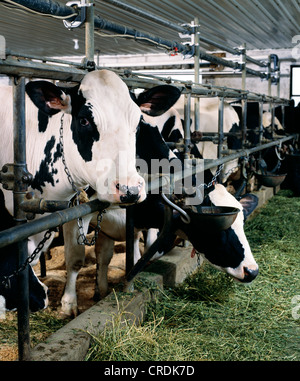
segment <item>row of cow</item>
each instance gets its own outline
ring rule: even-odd
[[[26,115],[27,167],[33,178],[30,189],[36,196],[54,200],[70,200],[74,194],[74,189],[92,189],[96,198],[112,203],[103,216],[100,233],[95,244],[97,262],[95,297],[104,297],[107,292],[107,267],[112,256],[114,241],[124,241],[126,229],[126,212],[122,205],[134,204],[135,245],[135,262],[140,258],[138,243],[140,230],[161,229],[163,218],[163,203],[158,195],[146,195],[145,180],[136,168],[136,157],[145,161],[151,175],[151,160],[180,161],[178,153],[170,150],[165,142],[179,140],[183,135],[180,115],[174,107],[181,94],[177,88],[172,86],[159,86],[136,96],[130,94],[126,85],[115,73],[107,70],[89,72],[79,85],[73,88],[62,89],[47,81],[31,81],[26,86]],[[244,220],[248,206],[246,198],[243,206],[222,184],[213,184],[205,193],[204,202],[212,205],[237,207],[240,211],[235,221],[229,229],[218,231],[208,231],[193,222],[186,224],[174,209],[172,220],[172,237],[168,240],[173,242],[176,236],[189,240],[193,246],[211,264],[242,282],[251,282],[258,275],[258,266],[253,256],[243,229]],[[77,243],[78,230],[77,221],[63,225],[67,276],[61,311],[63,315],[77,314],[76,280],[79,271],[84,262],[84,247]],[[7,87],[1,93],[0,121],[3,131],[0,150],[0,167],[9,162],[13,162],[13,117],[11,88]],[[36,282],[30,282],[30,310],[34,311],[47,306],[47,292],[45,287],[29,269]],[[12,246],[0,250],[0,278],[15,270],[16,260],[12,258],[16,249]],[[201,119],[208,125],[200,127],[202,131],[217,131],[216,101],[211,101],[201,113]],[[4,217],[13,213],[12,192],[2,189],[4,196],[1,203],[1,230],[10,227],[13,220]],[[8,289],[0,281],[0,294],[6,298],[7,309],[17,308],[16,286],[12,283]],[[239,123],[238,113],[227,103],[224,112],[224,133]],[[199,142],[195,153],[204,158],[216,158],[215,146]],[[35,248],[43,235],[42,233],[28,238],[29,253]],[[95,214],[83,217],[83,225],[86,232],[90,223],[95,223]],[[205,181],[210,182],[213,173],[206,170]]]

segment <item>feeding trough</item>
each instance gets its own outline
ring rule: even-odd
[[[194,208],[187,211],[191,219],[196,223],[200,225],[205,229],[210,229],[225,230],[229,228],[234,222],[240,210],[237,208],[226,206],[198,206]]]
[[[261,184],[267,187],[275,187],[279,185],[285,180],[286,174],[277,174],[269,172],[266,172],[262,174],[258,173],[255,173],[255,175]]]

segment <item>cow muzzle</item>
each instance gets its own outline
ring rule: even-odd
[[[97,189],[97,196],[99,200],[103,201],[107,201],[113,204],[121,204],[123,205],[128,204],[132,204],[142,202],[146,198],[145,183],[144,179],[139,176],[134,178],[130,178],[130,181],[123,177],[123,179],[115,179],[111,181],[107,181],[103,182],[102,181],[98,181],[96,189]]]
[[[122,185],[119,183],[116,184],[117,193],[119,197],[122,204],[130,204],[138,202],[140,200],[141,196],[140,192],[142,188],[143,183],[140,183],[136,186],[132,186],[130,187],[126,185]]]
[[[244,267],[244,278],[240,280],[243,283],[249,283],[253,281],[257,276],[259,272],[259,271],[258,267],[254,269],[251,269],[247,267]]]

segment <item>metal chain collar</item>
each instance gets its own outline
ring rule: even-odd
[[[64,166],[64,170],[67,176],[68,180],[71,185],[75,193],[76,191],[75,200],[75,205],[80,205],[80,196],[85,193],[83,189],[78,188],[73,180],[65,160],[64,152],[63,129],[63,121],[64,113],[61,117],[61,123],[59,133],[59,141],[61,149],[62,161]],[[93,246],[97,239],[101,228],[100,224],[102,220],[102,214],[100,211],[97,216],[97,224],[95,228],[95,233],[93,238],[89,241],[86,237],[84,233],[82,217],[77,218],[77,223],[79,231],[79,236],[77,237],[77,241],[79,245],[84,245]]]
[[[217,169],[216,173],[212,179],[208,184],[204,183],[199,185],[198,188],[203,188],[201,187],[208,189],[206,188],[210,188],[217,180],[217,179],[224,167],[224,164],[222,164],[218,167],[218,171]]]

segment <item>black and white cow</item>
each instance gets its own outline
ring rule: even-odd
[[[107,281],[107,269],[113,254],[114,241],[125,241],[126,211],[116,206],[110,206],[102,216],[101,229],[95,247],[97,262],[96,286],[95,295],[99,295],[103,298],[107,293],[108,286]],[[84,264],[85,251],[83,246],[77,244],[78,232],[76,221],[71,221],[63,226],[64,239],[65,245],[65,258],[67,274],[66,286],[64,292],[61,302],[61,315],[64,316],[76,315],[78,313],[76,289],[76,282],[79,270]],[[168,162],[177,161],[177,167],[181,168],[181,163],[174,153],[169,149],[163,140],[157,127],[146,122],[140,113],[141,118],[136,135],[136,144],[137,166],[141,166],[143,173],[147,175],[151,173],[152,159],[160,160],[164,159]],[[180,95],[180,91],[175,86],[164,86],[162,90],[159,86],[156,92],[151,92],[153,96],[151,101],[148,105],[150,114],[159,115],[165,112],[170,106],[170,102],[175,103]],[[139,232],[135,231],[135,246],[134,257],[135,263],[140,257],[140,252],[138,246]],[[89,223],[92,218],[96,219],[96,214],[83,217],[84,227],[87,231]],[[131,97],[136,100],[135,95],[131,93]]]
[[[70,200],[74,195],[74,183],[78,190],[90,185],[95,191],[98,199],[112,203],[131,203],[143,201],[146,197],[144,180],[137,172],[135,165],[136,158],[135,151],[136,130],[140,119],[140,109],[130,97],[126,84],[114,73],[106,69],[87,73],[78,86],[64,90],[47,81],[31,81],[26,86],[26,143],[27,167],[33,178],[29,188],[36,196],[51,200]],[[2,136],[0,143],[0,169],[4,164],[13,162],[13,126],[12,87],[3,87],[0,94],[0,121]],[[30,255],[45,233],[41,233],[29,238],[28,250]],[[13,214],[12,192],[3,190],[7,210]],[[62,158],[63,154],[73,184],[69,181]],[[62,136],[59,130],[63,130]]]
[[[13,276],[6,280],[5,277],[10,275],[19,269],[18,260],[18,252],[15,243],[4,248],[0,248],[0,295],[3,299],[3,305],[2,309],[13,310],[17,308],[18,296],[17,277]],[[39,280],[30,266],[29,267],[29,306],[31,313],[47,307],[48,305],[47,287],[42,283]],[[2,231],[15,226],[15,222],[13,218],[6,208],[5,205],[3,192],[0,189],[0,231]]]
[[[217,184],[208,195],[210,203],[219,206],[227,206],[238,207],[240,211],[236,220],[230,229],[220,232],[213,231],[207,232],[195,224],[184,224],[176,213],[173,214],[173,230],[174,238],[177,234],[184,239],[188,239],[198,251],[202,253],[209,263],[231,275],[236,279],[242,282],[251,282],[258,273],[258,266],[254,259],[243,229],[243,207],[233,196],[228,193],[223,185]],[[119,208],[110,208],[103,216],[100,233],[95,246],[97,261],[97,275],[96,296],[104,297],[107,293],[108,288],[107,279],[107,269],[113,254],[114,242],[126,240],[126,211]],[[64,231],[66,260],[68,276],[65,292],[62,301],[62,313],[66,315],[77,313],[76,282],[79,266],[83,264],[84,258],[84,248],[77,244],[77,235],[72,224],[64,224]],[[134,213],[135,233],[134,256],[135,262],[140,258],[139,243],[139,230],[162,227],[163,217],[163,205],[158,196],[149,194],[145,201],[133,207]],[[137,101],[143,111],[143,118],[151,123],[150,117],[157,113],[163,117],[163,108],[159,109],[160,100],[159,93],[162,97],[163,88],[159,87],[157,94],[154,89],[142,94],[142,102]],[[157,135],[157,127],[151,127],[149,122],[148,131],[149,135],[156,130],[154,139],[137,138],[137,152],[149,158],[147,153],[150,147],[150,152],[157,152],[151,144],[165,145],[161,135]],[[170,159],[172,154],[166,147],[162,152],[163,157]],[[93,219],[95,224],[95,215]]]

